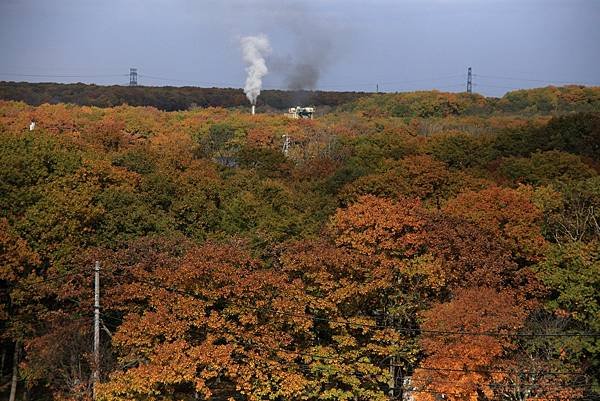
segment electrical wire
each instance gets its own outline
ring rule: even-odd
[[[561,84],[584,85],[600,85],[600,83],[596,82],[584,82],[570,81],[552,80],[548,80],[525,78],[512,77],[500,76],[484,75],[478,74],[473,74],[474,77],[482,78],[486,79],[505,80],[517,81],[530,82],[536,82],[550,84],[554,83]]]
[[[62,279],[71,275],[79,274],[89,269],[92,273],[94,269],[90,269],[87,267],[78,267],[80,268],[75,268],[69,271],[64,273],[57,276],[53,276],[49,278],[39,277],[44,281],[22,284],[18,283],[13,287],[18,289],[26,290],[34,288],[38,286],[44,286],[48,283],[58,281]]]
[[[249,305],[238,304],[230,301],[225,302],[234,306],[253,310],[273,312],[273,313],[286,316],[302,318],[310,318],[316,321],[346,325],[350,326],[381,329],[392,329],[403,332],[422,334],[431,334],[445,336],[455,335],[460,336],[477,336],[508,337],[600,337],[600,333],[511,333],[489,332],[452,331],[444,330],[434,330],[403,328],[394,327],[375,323],[372,324],[352,322],[346,319],[331,319],[325,318],[308,313],[303,314],[280,311],[264,307],[253,307]],[[162,285],[154,282],[133,277],[136,281],[172,292],[194,297],[198,299],[197,294],[189,291],[185,291]]]
[[[364,87],[374,87],[377,85],[386,86],[439,81],[452,78],[458,78],[463,76],[463,74],[456,74],[451,75],[411,80],[395,81],[388,81],[364,83],[330,84],[319,85],[319,87],[313,90],[320,90],[320,88]],[[126,77],[130,74],[100,74],[96,75],[70,74],[20,74],[18,73],[0,72],[0,75],[9,76],[34,77],[43,78],[91,78],[114,77]],[[204,81],[187,80],[177,78],[143,74],[137,74],[138,78],[144,78],[172,82],[183,83],[191,85],[198,84],[230,87],[235,88],[240,88],[240,83]],[[282,90],[290,90],[274,86],[264,85],[263,88],[267,89]],[[441,86],[442,87],[449,87],[464,86],[460,84]]]
[[[377,85],[383,86],[388,85],[399,85],[415,83],[428,82],[443,80],[453,78],[463,77],[463,74],[457,74],[453,75],[437,77],[434,77],[421,79],[400,81],[385,81],[381,82],[359,83],[338,84],[326,85],[320,85],[318,86],[324,88],[335,87],[341,87],[360,86],[358,87],[369,86],[374,87]],[[464,84],[458,84],[462,86]]]
[[[220,86],[218,85],[233,87],[239,87],[239,83],[234,84],[230,83],[220,82],[196,81],[190,80],[185,80],[173,78],[154,76],[152,75],[138,74],[138,78],[146,78],[165,81],[179,82],[181,83],[196,84],[213,85]]]
[[[302,318],[310,318],[316,321],[346,325],[352,327],[360,327],[380,329],[387,329],[391,328],[397,331],[406,333],[427,334],[445,336],[465,336],[508,337],[524,337],[528,338],[537,337],[600,337],[600,333],[514,333],[492,332],[455,331],[447,330],[430,330],[419,328],[400,328],[387,325],[352,322],[346,319],[331,319],[318,316],[308,313],[303,314],[280,311],[270,308],[238,304],[231,301],[225,301],[229,304],[234,306],[253,310],[266,311],[281,315]],[[74,274],[78,274],[86,270],[93,271],[93,268],[83,267],[73,269],[58,276],[46,279],[42,282],[19,285],[14,286],[25,290],[33,288],[39,285],[46,285],[46,283],[56,281]],[[191,296],[198,299],[197,294],[189,291],[184,291],[150,281],[141,279],[129,274],[130,277],[141,283],[183,295]]]
[[[335,356],[318,354],[311,352],[304,352],[289,350],[281,347],[263,346],[256,344],[245,344],[238,344],[256,348],[263,349],[267,351],[275,351],[282,352],[298,356],[299,357],[309,357],[315,360],[331,360],[340,361],[339,355]],[[495,373],[500,374],[511,374],[515,373],[514,371],[498,369],[493,370],[473,369],[458,369],[438,367],[413,367],[412,370],[438,371],[447,372],[476,373],[482,373],[491,374]],[[581,373],[575,372],[549,371],[524,371],[518,371],[522,374],[533,374],[557,376],[563,375],[576,377],[579,376],[584,377],[585,375]],[[101,316],[104,316],[118,325],[122,324],[122,321],[106,314],[101,311]],[[389,366],[405,368],[405,365],[390,364]],[[233,334],[229,332],[222,332],[222,334]]]
[[[338,357],[327,356],[289,350],[278,347],[263,345],[237,340],[232,340],[236,344],[245,347],[268,351],[270,352],[275,351],[282,352],[301,357],[308,356],[318,360],[335,360],[339,363],[336,365],[325,365],[338,367],[342,364],[346,364],[349,362],[362,362],[354,358],[354,361],[343,360]],[[307,366],[299,365],[289,361],[277,361],[279,364],[286,365],[296,371],[301,371],[310,375],[315,379],[320,379],[315,374],[314,369]],[[470,388],[466,383],[457,383],[454,381],[441,381],[437,379],[431,380],[415,378],[417,379],[411,379],[411,382],[423,382],[428,385],[443,384],[452,384],[461,388],[460,384]],[[546,388],[546,386],[538,384],[532,385],[520,385],[504,384],[503,386],[511,386],[514,388],[526,387],[531,388]],[[404,391],[421,392],[437,391],[435,390],[427,389],[416,387],[408,388],[404,387]],[[361,378],[367,378],[367,376],[359,372],[353,371],[345,373]],[[572,387],[587,387],[588,385],[574,382],[569,384]],[[551,374],[553,372],[534,372],[542,376]],[[388,365],[378,368],[384,369],[389,366],[400,367],[406,367],[403,365]],[[512,371],[494,371],[494,373],[503,373],[512,374]],[[485,385],[493,386],[497,382],[490,382]],[[460,372],[474,372],[474,370],[460,370]],[[521,371],[518,373],[525,374],[531,372]],[[418,370],[422,368],[416,367],[411,370]],[[394,390],[400,390],[397,386]],[[230,334],[232,333],[226,332],[223,334]],[[435,369],[439,371],[445,369]],[[568,383],[560,382],[564,385]],[[101,316],[106,316],[102,313]],[[562,371],[561,374],[566,374]]]
[[[110,74],[88,75],[68,75],[70,74],[65,75],[57,74],[58,75],[52,74],[24,74],[16,73],[0,72],[0,76],[6,76],[29,77],[52,78],[92,78],[115,77],[120,77],[129,76],[129,74]]]
[[[496,85],[490,84],[483,84],[473,83],[473,86],[477,87],[496,88],[512,90],[524,90],[524,88],[515,87],[507,86]]]

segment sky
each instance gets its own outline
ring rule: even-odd
[[[264,80],[264,88],[287,88],[293,66],[308,65],[319,73],[314,89],[371,91],[409,91],[435,89],[460,92],[465,90],[467,67],[473,67],[473,91],[489,96],[500,96],[513,89],[572,83],[600,85],[600,0],[217,0],[0,0],[0,80],[40,82],[82,82],[102,84],[128,84],[129,67],[137,67],[139,84],[148,85],[243,87],[246,74],[240,48],[240,37],[248,35],[266,34],[273,50],[267,61],[269,71]]]

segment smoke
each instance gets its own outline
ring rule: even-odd
[[[325,65],[324,64],[324,60],[320,60],[317,58],[308,57],[301,60],[291,59],[291,58],[283,61],[279,60],[274,62],[274,70],[279,73],[283,74],[285,84],[288,89],[296,91],[299,90],[315,89]]]
[[[288,89],[294,90],[311,89],[315,89],[321,74],[321,69],[319,65],[304,63],[298,63],[293,65],[293,66],[288,73],[286,80]]]
[[[261,34],[256,36],[245,36],[240,39],[243,59],[247,66],[246,68],[247,76],[244,89],[244,92],[252,105],[255,105],[262,88],[262,79],[268,72],[265,57],[271,53],[271,47],[267,35]]]
[[[305,3],[286,3],[286,6],[274,9],[270,17],[273,25],[284,27],[289,41],[288,45],[291,51],[284,55],[280,54],[270,58],[275,73],[282,76],[285,84],[289,90],[310,90],[315,89],[322,75],[334,62],[337,58],[336,52],[340,50],[339,43],[333,44],[344,37],[339,30],[339,26],[330,18],[325,18]]]
[[[320,80],[332,65],[343,61],[343,55],[351,45],[351,25],[337,14],[336,8],[331,9],[316,2],[311,3],[304,0],[291,0],[287,1],[275,0],[230,0],[231,13],[238,19],[238,29],[251,29],[268,33],[271,44],[264,34],[242,38],[241,43],[247,68],[248,76],[246,81],[245,92],[251,102],[255,102],[261,88],[261,82],[267,71],[267,60],[269,74],[274,74],[287,89],[299,92],[309,91],[317,88]]]

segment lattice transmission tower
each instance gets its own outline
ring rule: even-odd
[[[130,72],[129,75],[130,79],[129,86],[136,86],[138,85],[137,78],[138,77],[137,68],[130,68]]]
[[[467,83],[467,87],[466,89],[467,93],[471,94],[472,92],[472,68],[470,67],[468,67]]]

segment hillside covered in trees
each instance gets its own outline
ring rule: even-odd
[[[232,88],[171,87],[135,86],[104,86],[80,83],[72,84],[45,83],[12,82],[0,81],[0,99],[7,100],[22,101],[28,104],[36,106],[46,103],[54,104],[61,103],[67,103],[87,106],[110,107],[127,104],[133,106],[150,106],[167,111],[184,110],[195,107],[219,107],[230,108],[241,107],[246,108],[250,106],[242,89]],[[284,110],[302,104],[310,104],[316,106],[334,107],[370,94],[361,92],[290,91],[274,90],[263,90],[257,104],[258,110]]]
[[[0,395],[7,398],[12,385],[18,400],[91,400],[95,369],[99,370],[97,400],[318,400],[513,401],[591,400],[600,397],[600,89],[579,87],[549,88],[511,92],[501,99],[437,92],[332,97],[336,110],[314,120],[293,120],[277,114],[250,115],[245,111],[211,107],[169,112],[150,107],[123,106],[104,108],[60,104],[32,106],[15,101],[0,101],[0,339],[1,346]],[[92,354],[95,261],[101,268],[101,359],[97,366]],[[151,91],[158,101],[186,107],[155,105],[167,109],[188,108],[187,100],[163,99]],[[80,103],[114,104],[109,100],[82,97]],[[46,102],[47,91],[39,95],[32,103]],[[4,99],[11,84],[1,88]],[[130,94],[147,88],[127,88]]]
[[[301,91],[263,90],[258,99],[258,110],[263,112],[284,110],[299,105],[313,105],[328,111],[332,108],[338,108],[343,111],[361,110],[370,115],[397,117],[437,117],[451,115],[485,115],[517,113],[526,115],[594,111],[600,109],[600,92],[597,87],[573,86],[549,87],[528,90],[520,90],[509,92],[501,98],[487,98],[480,95],[456,94],[433,91],[381,94],[374,94],[365,92]],[[171,111],[185,110],[196,107],[248,108],[248,100],[241,89],[223,88],[129,86],[102,86],[79,83],[73,84],[11,82],[0,81],[0,100],[21,101],[34,106],[63,103],[86,106],[111,107],[123,105],[138,106],[151,106],[160,110]]]

